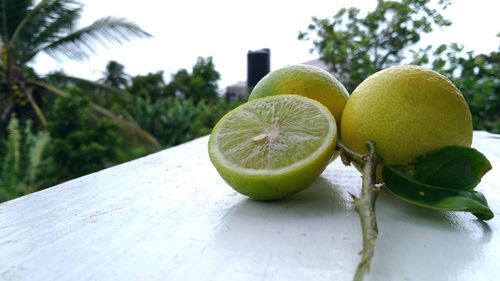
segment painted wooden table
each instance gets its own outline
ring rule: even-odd
[[[210,163],[207,154],[207,136],[188,143],[130,162],[95,173],[0,205],[0,280],[236,280],[350,280],[358,259],[358,252],[361,248],[360,226],[348,192],[358,194],[360,186],[360,175],[351,167],[345,167],[338,161],[333,162],[310,189],[282,201],[270,203],[252,201],[236,193],[225,184]],[[443,213],[409,205],[384,191],[378,199],[377,208],[380,233],[371,272],[366,280],[500,280],[500,136],[476,131],[473,145],[488,157],[494,168],[483,179],[478,189],[483,192],[496,216],[493,220],[483,223],[466,213]]]

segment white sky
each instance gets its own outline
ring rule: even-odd
[[[271,70],[287,65],[315,59],[319,55],[308,53],[313,42],[297,40],[298,31],[306,29],[311,22],[311,16],[330,17],[341,7],[356,6],[365,11],[374,9],[377,0],[329,0],[283,1],[257,0],[250,1],[198,0],[184,0],[174,1],[152,0],[131,1],[127,0],[81,0],[85,4],[80,26],[85,26],[100,18],[108,16],[122,17],[136,23],[155,37],[148,39],[135,39],[131,42],[107,48],[99,47],[96,55],[86,62],[63,61],[58,62],[44,55],[37,56],[35,67],[38,72],[43,74],[57,70],[63,70],[69,74],[95,80],[101,77],[107,63],[112,59],[124,65],[126,73],[136,75],[164,70],[167,82],[171,74],[182,68],[190,70],[199,56],[204,57],[212,56],[216,69],[221,75],[220,88],[246,79],[246,55],[248,51],[264,48],[271,48]],[[452,5],[441,14],[454,22],[452,26],[423,38],[424,43],[438,44],[455,42],[464,44],[466,49],[478,52],[489,52],[497,49],[500,43],[496,35],[500,30],[500,0],[454,0]]]

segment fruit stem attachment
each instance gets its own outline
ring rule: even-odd
[[[376,185],[376,173],[377,167],[381,162],[380,158],[375,151],[375,145],[372,141],[367,142],[368,154],[362,155],[356,153],[346,147],[339,141],[336,148],[340,151],[344,164],[348,165],[353,161],[362,168],[362,187],[359,199],[353,196],[354,202],[354,207],[359,216],[362,230],[363,249],[360,253],[361,256],[354,276],[352,281],[361,281],[369,270],[371,261],[373,257],[378,233],[375,211],[375,204],[379,189]]]
[[[338,140],[336,145],[336,149],[340,152],[341,159],[344,165],[348,166],[353,162],[358,163],[356,164],[362,165],[363,161],[363,155],[357,153],[351,150],[340,141],[342,140]]]

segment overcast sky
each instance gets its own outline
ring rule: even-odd
[[[332,0],[280,1],[259,0],[247,1],[199,0],[184,0],[174,1],[152,0],[131,1],[127,0],[83,0],[84,8],[80,26],[85,26],[100,18],[107,16],[123,17],[138,24],[155,37],[148,39],[136,39],[123,45],[98,48],[98,54],[88,61],[82,62],[63,61],[58,62],[44,55],[36,57],[35,69],[42,74],[56,70],[63,70],[69,74],[94,80],[100,78],[108,61],[115,60],[124,65],[126,72],[132,75],[145,74],[162,70],[168,82],[171,74],[182,68],[190,70],[199,56],[205,57],[212,56],[216,69],[221,75],[220,88],[246,79],[246,55],[248,51],[264,48],[271,48],[271,70],[276,69],[285,65],[303,62],[317,58],[318,54],[309,54],[312,43],[297,40],[298,31],[306,29],[311,22],[311,17],[331,17],[341,7],[356,6],[366,11],[374,8],[377,0]],[[453,22],[452,26],[423,38],[424,43],[438,44],[456,42],[464,44],[466,49],[478,52],[488,52],[498,49],[500,39],[495,36],[500,30],[500,0],[455,0],[442,14]]]

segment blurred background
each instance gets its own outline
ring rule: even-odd
[[[268,72],[290,64],[307,63],[327,69],[351,91],[369,75],[388,66],[400,64],[417,64],[432,68],[449,77],[463,93],[471,109],[475,129],[500,133],[500,87],[499,68],[500,35],[499,2],[492,0],[462,1],[455,0],[347,1],[312,0],[305,2],[257,1],[188,0],[179,2],[146,0],[139,2],[111,0],[103,1],[51,0],[42,2],[29,0],[7,0],[0,8],[1,53],[0,78],[0,202],[20,196],[208,134],[219,118],[234,107],[244,102],[255,82]]]
[[[155,37],[145,40],[134,40],[122,46],[110,48],[96,48],[96,54],[83,63],[65,60],[58,62],[43,54],[37,57],[35,67],[39,73],[48,73],[62,68],[67,73],[90,79],[99,79],[107,61],[113,60],[124,63],[128,74],[136,75],[163,70],[166,80],[178,70],[191,68],[198,56],[205,57],[212,56],[217,69],[221,76],[218,82],[220,89],[246,78],[246,51],[267,48],[272,51],[271,64],[273,70],[285,65],[304,62],[318,58],[318,52],[309,52],[312,47],[311,42],[297,40],[298,32],[307,29],[313,16],[320,18],[332,18],[339,9],[353,7],[360,8],[364,14],[375,9],[377,0],[328,0],[290,1],[286,4],[281,1],[256,0],[252,1],[232,1],[220,0],[202,1],[198,0],[170,1],[144,0],[139,4],[132,1],[109,0],[105,1],[93,0],[86,0],[78,26],[85,26],[100,18],[108,16],[124,17],[129,20],[136,23]],[[456,42],[464,45],[466,49],[484,53],[496,49],[500,41],[496,36],[499,31],[500,22],[498,15],[500,3],[494,0],[484,0],[470,1],[456,0],[444,10],[438,9],[441,14],[454,24],[446,27],[437,27],[430,33],[421,33],[420,46]],[[439,8],[438,1],[430,1],[428,7]]]

